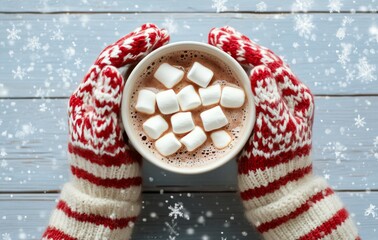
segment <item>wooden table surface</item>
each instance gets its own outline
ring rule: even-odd
[[[378,79],[376,66],[378,58],[378,37],[377,0],[356,1],[350,0],[312,1],[286,0],[269,2],[245,0],[138,1],[36,0],[23,1],[15,0],[0,0],[0,239],[38,239],[46,226],[50,212],[54,206],[62,185],[69,179],[67,160],[67,99],[101,49],[145,22],[151,22],[167,28],[171,34],[171,42],[190,40],[206,42],[209,29],[216,26],[230,25],[282,56],[291,65],[293,70],[311,89],[316,96],[316,109],[312,158],[316,174],[324,176],[336,190],[355,219],[363,239],[378,239],[378,99]],[[243,215],[241,203],[236,192],[236,165],[234,161],[212,172],[194,176],[184,176],[171,173],[158,168],[144,161],[144,179],[143,210],[132,239],[259,239],[259,235],[248,224]],[[182,202],[188,217],[172,219],[169,207]]]

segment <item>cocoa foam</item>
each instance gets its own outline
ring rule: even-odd
[[[220,60],[215,59],[210,55],[202,53],[198,51],[191,50],[189,51],[183,51],[172,53],[158,59],[151,63],[139,77],[136,82],[132,91],[130,111],[130,121],[138,138],[156,157],[169,164],[178,167],[197,167],[205,165],[226,155],[235,145],[240,144],[237,139],[243,134],[243,129],[246,124],[248,113],[248,101],[246,101],[242,107],[237,109],[223,109],[224,112],[228,119],[229,123],[223,129],[230,133],[232,137],[232,141],[226,148],[219,150],[213,144],[210,137],[210,133],[207,133],[208,138],[204,144],[192,152],[186,151],[184,147],[174,154],[166,157],[160,155],[154,146],[154,141],[148,138],[144,132],[142,126],[144,121],[151,117],[151,115],[142,114],[135,110],[135,106],[139,90],[146,88],[155,92],[167,89],[153,77],[154,73],[161,63],[167,63],[174,66],[179,67],[186,72],[190,69],[191,65],[196,61],[211,69],[214,73],[214,77],[210,84],[211,85],[218,83],[222,86],[235,86],[243,88],[242,83],[238,81],[228,66]],[[193,117],[195,124],[202,127],[202,123],[200,117],[200,113],[215,106],[216,105],[206,106],[202,106],[192,111]],[[172,88],[176,93],[188,85],[193,85],[197,92],[199,87],[189,82],[185,75],[181,82]],[[161,115],[169,123],[171,115]],[[177,135],[178,139],[182,137],[186,134]],[[172,130],[170,126],[167,132]]]

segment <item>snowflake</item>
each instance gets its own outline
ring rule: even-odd
[[[343,5],[340,0],[329,0],[329,2],[328,7],[331,13],[334,12],[340,12],[341,8]]]
[[[37,129],[30,123],[22,125],[21,130],[17,131],[15,135],[16,137],[21,138],[21,139],[26,137],[26,136],[34,134]]]
[[[64,82],[72,80],[71,74],[71,70],[67,69],[60,68],[58,69],[57,70],[58,75]]]
[[[184,213],[183,215],[183,204],[181,203],[175,203],[174,207],[170,206],[167,208],[171,210],[171,212],[169,214],[170,217],[174,216],[174,219],[177,219],[178,215],[179,217],[183,217]]]
[[[82,63],[82,59],[78,58],[77,57],[74,61],[74,65],[78,68],[80,68],[80,67]]]
[[[31,37],[33,38],[28,38],[28,42],[26,46],[26,48],[28,48],[32,51],[33,51],[37,50],[41,48],[41,43],[39,42],[39,38],[35,36]]]
[[[372,82],[372,81],[377,79],[375,75],[376,66],[368,63],[366,57],[362,57],[364,58],[360,58],[358,64],[356,64],[357,70],[358,71],[357,75],[357,79],[361,79],[362,82]]]
[[[354,19],[350,17],[346,17],[346,15],[343,19],[342,24],[342,26],[346,26],[348,24],[349,25],[353,23],[354,21]]]
[[[376,136],[376,138],[374,140],[373,144],[376,148],[378,145],[378,136]]]
[[[9,233],[3,233],[2,236],[2,240],[12,240],[11,237]]]
[[[315,27],[315,25],[313,23],[313,16],[307,15],[296,15],[295,18],[295,23],[294,30],[298,32],[301,37],[309,38],[312,32],[312,31]]]
[[[336,37],[340,40],[343,40],[345,38],[346,34],[346,28],[344,27],[340,27],[336,33]]]
[[[375,205],[372,204],[371,203],[367,209],[365,209],[365,213],[363,214],[366,216],[372,215],[373,218],[375,218],[376,214],[376,212],[375,212],[377,209]]]
[[[20,30],[15,28],[15,25],[12,25],[12,29],[6,29],[8,33],[7,39],[12,40],[19,40],[20,38],[20,36],[18,34],[22,31]]]
[[[53,40],[64,40],[63,34],[59,28],[57,31],[53,31],[53,33],[50,39]]]
[[[292,6],[292,11],[300,11],[307,12],[312,5],[313,4],[313,0],[296,0],[294,4]]]
[[[19,65],[16,70],[12,70],[13,76],[14,79],[19,78],[21,80],[25,77],[26,73],[25,74],[25,69],[22,69]]]
[[[358,118],[354,118],[355,122],[355,126],[357,126],[357,128],[364,127],[365,123],[366,125],[365,118],[360,116],[359,114],[357,117]]]
[[[7,167],[8,166],[8,162],[4,159],[0,162],[0,167],[3,168]]]
[[[257,11],[262,12],[266,11],[267,9],[267,4],[265,2],[261,2],[257,4],[256,3],[256,7]]]
[[[378,27],[373,25],[373,27],[372,25],[369,29],[369,34],[373,36],[369,39],[371,40],[375,40],[378,44]]]
[[[341,45],[342,49],[341,54],[338,55],[338,62],[342,64],[340,65],[346,65],[347,62],[350,62],[350,57],[349,57],[351,53],[352,45],[352,44],[341,43]]]
[[[6,155],[7,157],[7,154],[5,150],[5,149],[2,148],[0,152],[0,156],[4,158]]]
[[[67,125],[66,121],[62,120],[64,119],[59,119],[58,124],[57,122],[57,127],[58,125],[59,130],[66,130],[66,123]]]
[[[226,11],[227,9],[228,8],[224,5],[229,1],[227,0],[212,0],[212,4],[213,3],[211,7],[216,10],[217,13]]]
[[[172,223],[165,222],[165,224],[168,228],[169,236],[178,236],[179,234],[176,229],[177,225],[177,222],[174,221],[174,219],[170,222]]]
[[[175,24],[174,19],[170,18],[165,18],[164,23],[161,25],[171,34],[176,33],[177,31],[177,27],[178,29],[176,22]]]
[[[44,112],[48,109],[45,103],[42,103],[39,107],[40,112]]]

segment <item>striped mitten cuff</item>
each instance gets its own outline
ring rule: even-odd
[[[349,240],[359,239],[357,230],[350,217],[347,211],[338,197],[322,178],[316,178],[311,175],[301,180],[300,184],[294,185],[283,186],[277,194],[277,199],[269,204],[260,206],[255,208],[246,201],[244,203],[246,210],[246,215],[248,219],[266,239],[299,239],[303,240],[314,239],[342,239]]]

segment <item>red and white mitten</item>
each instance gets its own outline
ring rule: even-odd
[[[229,27],[211,29],[208,42],[229,54],[241,64],[252,68],[250,79],[256,107],[256,121],[253,132],[238,160],[238,186],[248,219],[266,239],[359,239],[357,231],[347,211],[340,200],[324,179],[314,176],[312,172],[312,162],[310,156],[312,144],[312,129],[314,113],[314,100],[310,91],[291,71],[288,65],[270,50],[258,45],[245,36]]]
[[[140,197],[142,180],[140,170],[141,159],[139,155],[131,150],[127,144],[127,139],[124,139],[120,116],[120,108],[121,98],[125,81],[123,77],[124,71],[130,64],[134,64],[153,50],[167,43],[169,39],[167,32],[158,28],[152,24],[145,24],[104,49],[86,75],[77,89],[70,98],[68,111],[69,119],[69,141],[68,146],[72,176],[72,180],[63,187],[60,198],[56,207],[52,214],[49,225],[43,235],[43,239],[63,240],[82,239],[106,239],[110,240],[129,239],[136,219],[141,209]]]

